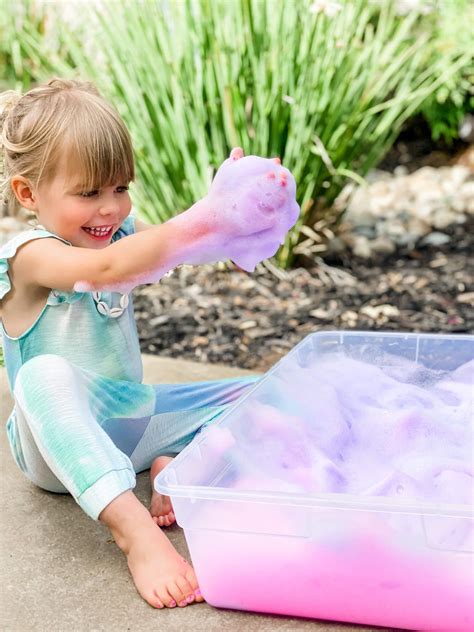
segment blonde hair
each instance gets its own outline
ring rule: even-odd
[[[20,175],[28,179],[34,187],[54,177],[59,164],[65,165],[67,176],[78,176],[85,191],[97,189],[120,182],[127,184],[135,177],[132,144],[128,131],[118,112],[105,101],[92,83],[54,78],[44,84],[36,87],[21,95],[13,91],[4,92],[0,97],[0,191],[11,210],[18,206],[10,182],[13,175]]]

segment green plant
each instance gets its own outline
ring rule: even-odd
[[[28,90],[39,70],[34,58],[29,57],[23,46],[23,36],[25,32],[35,32],[40,42],[44,37],[46,21],[46,9],[36,4],[31,0],[25,0],[21,3],[13,2],[13,0],[6,0],[0,12],[0,90],[7,89]]]
[[[38,80],[53,74],[89,77],[116,106],[128,124],[135,144],[138,178],[132,192],[140,214],[152,222],[163,221],[205,194],[215,169],[226,158],[232,146],[241,145],[247,155],[279,156],[296,177],[302,213],[297,225],[278,254],[279,264],[289,266],[296,255],[313,256],[322,250],[323,232],[338,220],[331,205],[349,177],[361,183],[363,176],[385,155],[402,126],[427,98],[459,72],[465,58],[432,59],[433,27],[414,12],[403,18],[396,15],[392,0],[376,4],[361,0],[350,0],[341,5],[326,2],[270,0],[186,0],[163,2],[128,2],[121,0],[87,12],[87,21],[71,26],[61,23],[60,41],[53,50],[41,33],[22,31],[22,49],[39,64]]]
[[[468,28],[474,16],[472,0],[451,0],[438,2],[435,10],[426,19],[432,21],[434,33],[434,44],[432,48],[433,62],[449,65],[453,59],[465,59],[464,63],[459,67],[456,73],[449,76],[421,106],[421,111],[430,126],[433,140],[444,139],[448,144],[459,137],[459,126],[466,114],[474,111],[474,62],[472,40],[472,28]]]

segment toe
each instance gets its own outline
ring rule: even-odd
[[[176,607],[176,602],[174,598],[167,589],[166,585],[164,584],[158,586],[154,591],[155,599],[157,603],[161,603],[165,607]]]
[[[176,578],[176,584],[180,591],[184,598],[179,602],[179,605],[187,605],[195,600],[195,596],[193,588],[185,576],[180,576]]]
[[[169,512],[169,513],[158,516],[153,516],[153,519],[155,523],[156,524],[160,527],[168,527],[172,525],[175,521],[175,516],[173,511]]]
[[[191,587],[194,594],[196,602],[203,602],[204,600],[200,590],[194,570],[191,566],[188,571],[185,573],[185,577]]]
[[[150,604],[159,609],[163,609],[164,608],[164,604],[163,603],[159,597],[156,592],[154,594],[153,601],[150,600]]]
[[[178,582],[174,581],[176,582],[171,582],[167,585],[168,591],[176,603],[179,607],[183,607],[187,604],[186,600],[186,596],[182,589],[179,587]]]
[[[203,597],[200,589],[199,588],[194,591],[196,602],[204,602],[204,597]]]
[[[165,607],[172,608],[176,607],[177,604],[175,599],[172,595],[168,594],[169,595],[162,599],[162,601]]]
[[[145,600],[148,604],[155,608],[160,609],[164,609],[164,602],[163,595],[160,595],[158,591],[152,588],[150,591],[140,592],[141,595]]]

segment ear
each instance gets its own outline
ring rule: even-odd
[[[36,211],[36,194],[30,182],[24,176],[13,176],[11,179],[11,187],[20,205],[25,208],[32,211]]]

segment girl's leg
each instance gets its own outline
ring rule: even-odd
[[[176,520],[169,497],[160,494],[154,490],[154,479],[165,466],[172,460],[169,455],[175,455],[185,447],[203,427],[216,421],[228,407],[245,394],[259,380],[260,376],[243,377],[211,381],[180,384],[154,385],[156,397],[155,410],[145,433],[131,456],[136,471],[150,468],[150,478],[152,490],[150,513],[158,526],[169,526]]]
[[[7,432],[10,445],[13,456],[18,466],[29,479],[39,487],[48,491],[58,493],[66,493],[68,491],[60,481],[53,473],[43,458],[34,439],[25,416],[17,404],[16,408],[9,419],[7,425]]]
[[[104,380],[79,369],[58,356],[44,355],[30,360],[19,370],[14,389],[15,403],[18,413],[9,425],[9,436],[16,460],[32,481],[54,491],[69,491],[84,510],[93,518],[99,517],[111,530],[119,546],[125,553],[137,589],[146,601],[156,607],[184,605],[194,600],[202,601],[193,569],[177,553],[131,490],[135,484],[135,474],[129,457],[118,449],[98,422],[106,410],[116,413],[120,410],[126,413],[124,421],[131,421],[127,416],[128,408],[135,408],[142,414],[154,404],[153,390],[142,386],[124,384],[120,392],[114,393],[112,386],[108,392],[102,387]],[[127,387],[138,391],[141,396],[135,404],[128,399]],[[148,416],[136,420],[138,426],[145,427],[151,415],[149,409]],[[130,444],[137,441],[137,436],[132,433]]]
[[[229,406],[246,394],[262,376],[250,376],[218,380],[177,384],[162,384],[152,386],[155,396],[154,410],[144,432],[130,456],[136,472],[149,469],[155,458],[162,455],[175,456],[206,426],[216,421]]]
[[[114,498],[135,486],[135,473],[129,458],[115,446],[110,438],[98,424],[90,405],[90,394],[93,389],[92,381],[85,373],[62,358],[54,355],[42,355],[34,358],[23,365],[17,376],[14,388],[15,407],[17,412],[17,433],[23,457],[26,475],[36,484],[54,491],[67,490],[86,513],[94,519],[98,519],[99,514]],[[45,465],[62,485],[56,490],[45,479]]]

